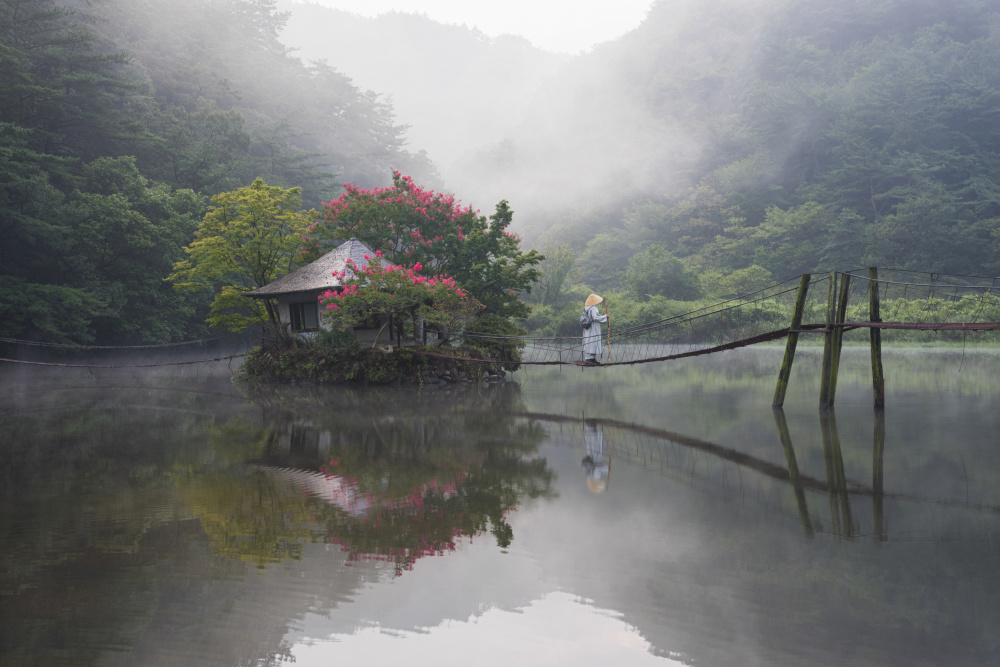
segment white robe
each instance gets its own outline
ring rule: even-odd
[[[583,331],[582,340],[585,358],[596,357],[600,357],[603,351],[602,340],[602,332],[601,323],[606,323],[608,319],[607,315],[601,315],[598,310],[597,306],[590,306],[585,308],[585,312],[589,313],[592,320],[592,324],[590,328]]]

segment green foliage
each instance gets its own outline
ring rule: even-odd
[[[182,339],[191,329],[188,324],[204,295],[196,292],[181,293],[161,280],[183,256],[181,249],[197,227],[196,218],[202,210],[202,199],[192,191],[172,191],[163,184],[151,183],[139,174],[133,158],[99,158],[82,169],[84,192],[78,192],[66,205],[66,219],[71,227],[67,263],[75,280],[105,300],[103,310],[93,312],[92,326],[98,339],[110,343],[123,343],[133,341],[152,342]]]
[[[671,180],[638,187],[616,217],[598,226],[579,225],[577,218],[546,234],[546,238],[573,239],[578,246],[590,242],[579,261],[584,281],[598,291],[620,288],[627,261],[656,243],[708,276],[704,282],[717,285],[720,276],[757,266],[781,280],[807,270],[879,265],[961,274],[994,274],[1000,265],[996,260],[1000,191],[995,147],[1000,143],[1000,41],[992,27],[1000,16],[995,6],[976,0],[945,4],[909,0],[835,4],[810,0],[792,3],[737,2],[707,3],[680,15],[666,2],[655,3],[640,29],[622,39],[613,53],[594,58],[613,72],[604,79],[587,78],[588,93],[644,100],[641,111],[656,119],[646,134],[652,142],[658,132],[697,137],[697,155],[675,159],[667,173],[684,173],[698,186],[687,192],[671,189]],[[588,120],[586,109],[558,122],[576,128]],[[692,52],[713,54],[705,60],[685,57]],[[512,164],[522,157],[513,149]],[[540,124],[552,118],[530,118]]]
[[[545,258],[539,265],[540,274],[532,290],[535,300],[542,305],[551,305],[557,303],[561,300],[566,282],[576,264],[576,255],[570,244],[565,244],[557,248],[548,248],[543,250]]]
[[[774,284],[774,278],[770,271],[756,265],[752,265],[749,267],[729,272],[715,270],[706,272],[700,276],[701,284],[705,292],[717,298],[727,299],[746,294],[765,288]]]
[[[64,343],[84,343],[93,341],[89,326],[95,313],[100,313],[105,305],[100,299],[84,290],[61,285],[38,284],[10,276],[0,276],[0,336],[47,342]]]
[[[505,318],[487,313],[481,315],[467,328],[467,332],[484,334],[498,338],[477,338],[473,336],[466,337],[466,344],[470,347],[483,351],[486,357],[501,362],[500,366],[503,370],[512,372],[518,369],[524,342],[516,337],[527,335],[527,330]]]
[[[623,282],[626,289],[633,297],[641,299],[651,296],[657,295],[680,301],[695,300],[701,296],[701,290],[697,275],[688,269],[683,262],[659,244],[653,244],[631,258],[628,263]]]
[[[307,66],[289,55],[276,38],[285,19],[272,0],[153,0],[144,3],[41,0],[0,0],[0,236],[0,275],[28,290],[0,303],[8,313],[31,294],[34,311],[6,320],[5,332],[15,337],[113,344],[163,342],[203,335],[211,291],[178,292],[159,282],[183,256],[179,249],[190,243],[205,196],[250,185],[259,175],[278,187],[302,187],[302,196],[312,204],[329,195],[334,170],[365,184],[383,183],[389,163],[434,177],[428,159],[402,150],[402,128],[394,124],[391,107],[376,95],[353,86],[348,78],[327,65]],[[45,306],[61,292],[83,313]],[[216,325],[240,328],[243,319],[219,315]]]
[[[314,212],[298,210],[301,205],[300,189],[269,186],[260,178],[249,186],[213,196],[211,205],[196,233],[194,242],[184,248],[190,259],[174,264],[174,272],[168,278],[180,290],[199,290],[209,286],[222,288],[213,301],[208,320],[210,325],[240,332],[253,323],[277,325],[278,319],[274,304],[267,300],[262,304],[244,297],[246,292],[263,286],[288,273],[294,260],[298,258],[302,240],[313,220]]]
[[[105,52],[87,25],[89,17],[66,8],[53,0],[1,0],[0,5],[0,24],[5,28],[0,34],[0,120],[31,130],[32,148],[46,154],[78,157],[87,160],[118,151],[127,135],[140,131],[137,120],[127,112],[128,96],[136,93],[141,86],[121,74],[121,69],[130,59],[124,52]]]
[[[636,245],[625,239],[622,234],[611,232],[603,232],[591,239],[579,259],[580,272],[582,281],[596,289],[602,290],[613,289],[619,287],[627,265],[628,260],[636,251]]]
[[[435,353],[447,356],[431,356],[422,348],[399,347],[390,352],[347,344],[332,346],[326,341],[320,339],[315,341],[298,341],[291,347],[279,350],[255,348],[248,354],[238,372],[238,377],[247,384],[279,382],[349,383],[367,385],[376,385],[403,382],[420,385],[425,378],[449,373],[454,382],[464,378],[479,379],[488,373],[499,374],[514,363],[508,359],[496,360],[481,347],[469,345],[451,346]]]

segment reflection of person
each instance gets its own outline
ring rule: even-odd
[[[603,436],[603,431],[599,430],[595,424],[589,423],[585,427],[585,432],[584,436],[586,448],[586,455],[582,461],[583,466],[586,476],[588,488],[591,492],[599,493],[606,490],[610,473],[610,456],[606,457]]]
[[[598,365],[601,363],[596,359],[603,353],[602,340],[602,329],[600,325],[608,321],[608,315],[601,315],[597,307],[604,299],[596,294],[591,294],[585,302],[585,313],[589,315],[592,322],[590,328],[583,331],[582,338],[584,349],[585,365]]]

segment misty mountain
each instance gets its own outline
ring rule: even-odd
[[[750,270],[762,281],[822,268],[878,264],[941,272],[991,274],[1000,270],[1000,169],[1000,9],[985,0],[882,0],[690,1],[660,0],[639,28],[574,60],[534,98],[520,123],[503,139],[447,173],[449,186],[462,193],[486,186],[487,198],[509,198],[530,243],[572,244],[589,287],[618,288],[633,257],[642,263],[650,245],[657,245],[703,277]]]
[[[290,12],[279,39],[305,61],[323,61],[351,78],[356,85],[388,96],[400,122],[409,126],[405,135],[412,151],[426,150],[443,171],[471,149],[499,141],[522,117],[528,103],[571,58],[534,47],[525,38],[507,35],[492,39],[473,27],[440,24],[424,15],[395,12],[369,18],[303,1],[281,0],[280,9]]]

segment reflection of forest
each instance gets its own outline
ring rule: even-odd
[[[502,545],[513,539],[505,515],[525,498],[550,495],[553,474],[535,452],[544,432],[527,420],[496,415],[456,418],[451,414],[465,404],[519,405],[516,388],[485,388],[474,396],[442,396],[440,405],[402,405],[397,392],[390,405],[373,394],[291,392],[248,403],[225,378],[184,378],[153,382],[131,377],[121,384],[43,382],[37,391],[25,384],[3,398],[5,450],[0,462],[0,541],[0,664],[46,665],[130,662],[134,664],[253,664],[262,656],[279,656],[290,624],[308,610],[338,604],[365,582],[408,567],[422,554],[441,553],[460,536],[490,531]],[[337,460],[338,475],[375,500],[372,511],[355,515],[304,491],[294,481],[267,469],[318,471]],[[348,551],[312,552],[312,542],[336,544]],[[269,568],[268,577],[248,577],[247,564]],[[344,400],[340,406],[329,405],[330,395]],[[296,571],[291,587],[283,572]],[[224,632],[213,619],[227,618]]]
[[[412,567],[417,558],[453,550],[457,540],[490,531],[500,547],[508,547],[514,536],[505,516],[523,500],[551,495],[552,473],[536,453],[545,432],[530,421],[499,411],[464,415],[452,405],[447,413],[425,412],[426,405],[400,405],[396,394],[391,412],[377,401],[343,410],[329,405],[319,409],[272,407],[266,410],[262,455],[253,462],[270,483],[254,489],[268,488],[283,498],[299,497],[296,511],[275,499],[273,520],[262,517],[260,507],[269,503],[253,501],[238,505],[232,492],[217,494],[231,518],[228,530],[215,523],[220,552],[244,558],[251,549],[259,565],[291,555],[287,547],[308,538],[338,545],[350,561],[374,559],[392,562],[397,574]],[[305,536],[293,526],[306,526],[308,516],[311,534]],[[500,399],[511,389],[495,388]]]
[[[714,413],[711,398],[690,419],[708,425],[694,437],[662,428],[671,405],[646,422],[628,399],[649,387],[615,385],[608,373],[605,386],[585,395],[615,407],[606,416],[572,409],[573,393],[549,397],[567,406],[556,419],[535,412],[516,387],[476,388],[465,393],[269,389],[247,401],[227,382],[193,379],[161,386],[59,385],[2,397],[6,442],[0,470],[0,664],[259,664],[287,655],[289,638],[312,619],[323,629],[350,634],[362,617],[386,628],[429,627],[474,615],[485,606],[514,609],[557,587],[618,612],[658,649],[683,652],[695,662],[726,665],[737,654],[748,664],[964,664],[988,664],[995,655],[1000,568],[995,546],[1000,463],[993,444],[993,415],[985,411],[967,432],[959,416],[933,423],[889,410],[886,424],[873,420],[867,403],[860,420],[845,401],[833,420],[789,409],[784,428],[768,408],[752,411],[732,402]],[[601,426],[615,481],[598,497],[580,481],[586,422]],[[493,533],[452,557],[424,560],[414,573],[391,579],[425,554],[442,553],[466,535]],[[510,516],[510,507],[559,492],[560,500]],[[332,485],[364,502],[341,503]],[[514,539],[506,555],[494,548]]]

